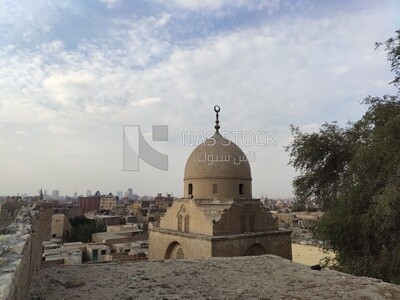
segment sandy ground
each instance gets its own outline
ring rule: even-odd
[[[267,255],[255,257],[220,258],[185,260],[171,260],[152,262],[117,262],[76,266],[63,266],[41,269],[37,271],[31,286],[30,299],[165,299],[400,299],[400,286],[388,284],[376,279],[353,276],[325,269],[318,271],[312,270],[307,266],[300,265],[274,256]]]

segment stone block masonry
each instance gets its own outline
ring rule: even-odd
[[[36,203],[28,205],[22,207],[15,221],[8,226],[2,229],[2,233],[0,236],[0,300],[20,300],[27,299],[30,286],[35,270],[39,267],[42,259],[42,241],[50,239],[51,230],[52,204],[43,202],[36,202]]]

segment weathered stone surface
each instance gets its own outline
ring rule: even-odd
[[[86,282],[82,281],[72,280],[74,281],[69,281],[65,283],[65,286],[67,289],[80,287],[85,285],[85,283]]]
[[[7,252],[8,251],[8,247],[6,246],[0,246],[0,256],[4,254],[3,253]]]
[[[12,246],[11,246],[9,250],[15,253],[22,255],[23,250],[25,246],[25,242],[26,241],[22,242],[16,244]]]
[[[14,223],[8,225],[6,229],[1,232],[0,239],[0,299],[26,299],[34,271],[40,265],[42,250],[42,240],[50,238],[50,223],[52,212],[52,203],[44,203],[36,204],[21,207]],[[31,209],[36,209],[32,212],[31,213]]]
[[[172,260],[149,262],[96,264],[76,266],[64,266],[40,269],[35,275],[31,288],[30,295],[32,299],[71,299],[78,295],[82,299],[400,299],[400,287],[386,283],[376,279],[361,277],[357,277],[325,269],[318,271],[311,270],[309,266],[303,266],[275,256],[264,255],[255,257],[217,258],[185,260]],[[67,289],[60,282],[74,281],[85,282],[85,286],[79,286],[72,289]]]
[[[7,231],[8,235],[10,233],[14,233],[16,232],[18,227],[17,226],[16,224],[12,224],[7,227]]]

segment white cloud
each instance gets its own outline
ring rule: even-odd
[[[15,131],[15,133],[19,135],[24,136],[30,135],[31,134],[25,131],[19,130]]]
[[[343,74],[349,72],[349,68],[345,66],[341,66],[339,67],[335,67],[333,70],[334,74]]]
[[[205,9],[203,8],[210,9],[218,9],[222,7],[225,4],[226,0],[194,0],[190,1],[184,0],[172,0],[171,2],[176,6],[181,8],[194,10],[199,9]]]
[[[147,106],[156,104],[162,101],[162,99],[157,97],[155,97],[151,98],[141,99],[137,101],[132,101],[131,104],[132,106],[137,107],[145,107]]]
[[[91,114],[102,114],[111,112],[111,108],[108,106],[97,106],[89,104],[88,103],[85,107],[85,111]]]
[[[380,79],[375,81],[375,85],[380,88],[387,88],[388,86],[388,82],[391,80],[385,80],[387,81]]]
[[[260,10],[267,9],[271,12],[278,10],[280,6],[281,0],[189,0],[172,0],[168,1],[154,0],[156,2],[168,6],[172,6],[178,8],[190,10],[209,10],[213,11],[220,10],[226,8],[243,8],[249,10]]]
[[[79,10],[77,2],[73,0],[53,1],[45,0],[25,1],[3,0],[0,3],[0,35],[3,41],[15,42],[16,44],[29,42],[32,43],[36,42],[38,38],[43,36],[51,30],[59,20],[63,18],[66,14],[77,15]]]
[[[96,78],[94,75],[82,70],[83,71],[69,71],[65,74],[60,74],[60,73],[52,75],[43,81],[43,85],[46,90],[50,92],[50,97],[64,104],[69,104],[91,95],[95,89],[95,82]]]
[[[73,132],[74,131],[67,127],[62,125],[52,124],[47,127],[47,130],[53,133],[60,134],[72,134]]]
[[[107,6],[107,8],[112,8],[118,4],[119,0],[100,0],[100,2],[101,2]]]
[[[171,15],[166,13],[162,13],[164,14],[161,14],[160,18],[157,18],[156,24],[161,26],[165,26],[167,24],[171,17]]]
[[[300,131],[304,133],[315,133],[319,132],[321,125],[322,124],[312,123],[310,124],[303,125],[299,127]]]

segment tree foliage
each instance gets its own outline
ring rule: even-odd
[[[336,124],[332,124],[324,123],[318,133],[302,133],[298,127],[291,126],[292,133],[295,137],[293,143],[286,148],[290,153],[291,158],[290,163],[302,174],[296,178],[293,183],[297,200],[296,203],[301,206],[312,205],[319,205],[323,210],[327,210],[335,200],[340,190],[341,180],[348,163],[351,158],[351,148],[348,139],[347,133]]]
[[[66,242],[75,242],[80,241],[84,243],[89,242],[93,233],[106,231],[106,228],[104,224],[94,221],[96,220],[89,219],[83,216],[79,216],[69,220],[71,224],[72,228],[71,233],[65,236]]]
[[[395,75],[394,81],[390,82],[396,86],[400,86],[400,49],[399,45],[400,37],[400,29],[396,31],[396,36],[389,39],[386,42],[382,43],[376,43],[377,48],[383,45],[385,45],[385,49],[387,52],[387,57],[389,61],[391,64],[391,70]]]
[[[297,202],[303,204],[315,201],[325,212],[314,231],[315,237],[323,242],[325,248],[333,249],[337,254],[337,269],[358,275],[377,277],[387,281],[400,283],[400,102],[399,93],[395,96],[366,97],[363,102],[369,108],[360,120],[343,128],[335,124],[323,124],[319,132],[310,134],[301,132],[298,128],[292,127],[294,141],[287,148],[291,158],[290,163],[301,173],[294,181],[294,185]],[[385,44],[389,59],[396,76],[392,83],[399,88],[400,38],[400,29],[396,37],[388,40]]]

